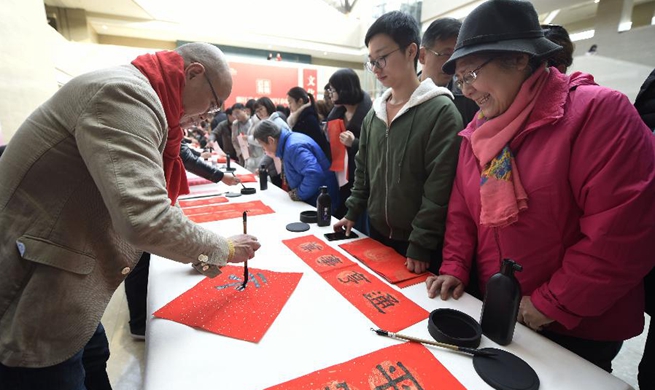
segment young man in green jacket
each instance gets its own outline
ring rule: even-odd
[[[351,195],[346,202],[348,214],[334,226],[335,231],[346,230],[347,235],[361,213],[368,209],[372,237],[407,257],[407,269],[419,274],[429,269],[436,272],[440,265],[447,207],[455,171],[459,147],[458,131],[463,127],[461,117],[454,104],[451,92],[445,88],[437,87],[430,78],[420,82],[416,77],[420,37],[418,23],[408,14],[396,11],[381,16],[369,29],[364,40],[369,50],[369,61],[364,64],[387,89],[374,103],[363,123],[356,163],[355,180]]]

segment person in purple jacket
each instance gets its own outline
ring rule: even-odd
[[[562,47],[544,38],[534,7],[528,1],[492,0],[481,4],[464,21],[453,55],[442,67],[445,72],[455,74],[456,82],[466,96],[476,102],[480,109],[475,119],[460,133],[462,140],[456,175],[448,208],[442,265],[439,276],[427,279],[428,296],[460,297],[469,281],[471,270],[475,265],[482,293],[489,278],[498,271],[503,258],[510,258],[522,265],[524,271],[516,274],[523,292],[517,320],[607,371],[625,339],[641,334],[644,323],[644,277],[655,263],[655,151],[652,134],[624,94],[596,85],[592,76],[576,72],[568,76],[546,65],[547,58]]]

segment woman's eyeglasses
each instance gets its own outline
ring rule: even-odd
[[[476,73],[486,65],[495,59],[495,56],[487,60],[475,69],[466,73],[465,75],[460,78],[455,75],[453,79],[457,87],[462,90],[465,84],[470,85],[476,81],[478,74]]]

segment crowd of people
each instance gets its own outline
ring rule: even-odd
[[[573,46],[564,27],[540,24],[534,6],[527,1],[487,0],[461,21],[446,18],[433,21],[422,36],[416,19],[398,10],[381,15],[368,29],[364,42],[369,52],[365,66],[387,90],[374,99],[362,89],[358,75],[350,68],[332,73],[321,101],[299,86],[287,92],[288,107],[275,106],[269,96],[222,108],[233,87],[225,55],[212,44],[188,43],[175,50],[137,57],[130,65],[90,73],[71,80],[28,118],[16,133],[0,158],[0,225],[12,228],[1,231],[0,262],[0,387],[30,389],[53,383],[63,389],[111,389],[104,369],[109,350],[100,318],[113,292],[128,274],[146,273],[150,253],[192,265],[211,278],[227,263],[251,259],[260,246],[256,237],[242,234],[225,238],[189,221],[176,205],[177,197],[189,192],[184,169],[213,181],[235,186],[239,180],[202,161],[210,151],[228,156],[252,172],[265,170],[272,183],[288,192],[290,199],[315,206],[320,187],[326,186],[331,196],[335,231],[359,230],[403,255],[409,272],[433,272],[426,282],[428,296],[459,299],[465,291],[482,299],[487,281],[509,257],[524,268],[517,276],[522,292],[518,321],[609,372],[623,341],[643,332],[645,308],[652,315],[653,270],[655,260],[655,142],[653,123],[655,94],[652,74],[633,106],[623,94],[598,85],[589,73],[565,73],[572,62]],[[131,323],[133,334],[145,333],[145,285],[142,278],[126,282],[126,288],[140,298]],[[641,388],[655,388],[653,330],[652,324],[638,377]]]

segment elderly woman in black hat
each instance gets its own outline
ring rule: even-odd
[[[546,65],[547,58],[562,48],[545,38],[533,6],[528,2],[513,0],[491,0],[480,5],[464,20],[453,56],[443,66],[444,71],[453,75],[465,95],[476,102],[480,109],[476,117],[461,134],[462,140],[456,176],[449,204],[442,264],[439,276],[427,279],[428,295],[459,298],[470,280],[469,271],[474,268],[482,291],[490,277],[498,271],[503,258],[511,258],[524,267],[517,275],[523,294],[518,315],[519,321],[608,371],[624,340],[640,334],[643,328],[644,293],[642,280],[655,263],[655,157],[653,137],[625,96],[618,92],[596,85],[591,75],[578,73],[567,76]]]

